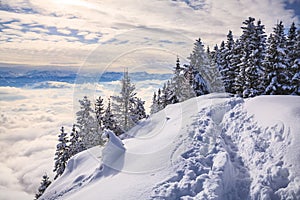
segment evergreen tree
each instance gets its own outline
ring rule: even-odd
[[[44,174],[42,178],[42,180],[40,184],[40,188],[39,186],[38,191],[35,195],[35,198],[36,200],[40,198],[47,188],[51,183],[47,174]]]
[[[123,131],[123,132],[127,131],[135,125],[135,123],[136,113],[132,112],[134,111],[134,106],[137,100],[136,99],[135,85],[131,83],[131,81],[128,74],[128,71],[126,71],[125,70],[123,79],[121,81],[122,86],[121,91],[119,96],[112,96],[113,102],[112,106],[113,110],[113,112],[118,120],[118,125]]]
[[[62,175],[65,169],[67,162],[70,157],[69,152],[69,148],[67,145],[68,142],[67,137],[67,133],[65,133],[64,128],[63,126],[61,129],[61,132],[58,137],[59,139],[58,138],[59,144],[58,142],[57,147],[54,160],[55,160],[54,172],[56,172],[56,174],[54,178],[54,181],[58,176]]]
[[[190,98],[195,96],[199,96],[204,95],[209,93],[207,83],[204,79],[199,72],[196,72],[194,75],[193,83],[192,88],[193,86],[193,91],[191,91],[189,95],[190,95]]]
[[[146,118],[146,112],[144,106],[145,101],[143,101],[139,98],[134,98],[132,104],[133,102],[133,107],[131,109],[131,119],[136,123],[140,120]]]
[[[103,126],[102,121],[103,115],[105,111],[104,106],[103,100],[100,95],[97,100],[96,98],[95,109],[96,119],[97,119],[99,131],[102,131],[103,130]]]
[[[242,50],[242,45],[239,39],[237,39],[234,44],[232,51],[232,59],[231,63],[232,67],[232,71],[234,78],[232,89],[232,93],[241,96],[242,92],[242,88],[238,79],[239,77],[240,68],[241,64]]]
[[[242,49],[243,54],[241,58],[240,71],[238,77],[238,81],[240,88],[240,92],[243,97],[253,97],[259,95],[259,87],[260,81],[258,81],[260,76],[259,67],[262,63],[257,63],[258,61],[257,57],[260,57],[259,52],[256,48],[259,46],[257,36],[256,26],[254,24],[255,18],[250,17],[242,23],[246,26],[242,26],[243,33],[241,37]]]
[[[242,23],[245,25],[242,27],[243,33],[240,38],[238,45],[239,45],[238,50],[238,61],[236,58],[232,57],[232,67],[231,71],[239,70],[234,86],[231,88],[235,88],[236,92],[239,96],[248,97],[253,97],[258,95],[263,92],[263,80],[264,70],[263,65],[265,54],[265,36],[264,27],[259,19],[256,26],[254,23],[255,19],[250,17]],[[232,50],[235,52],[235,49]]]
[[[70,157],[73,156],[82,151],[85,150],[85,147],[80,137],[79,136],[78,131],[76,131],[76,127],[77,126],[73,125],[72,130],[70,135],[70,139],[69,152]]]
[[[258,20],[257,24],[255,28],[255,38],[254,36],[255,44],[254,42],[255,45],[252,57],[253,57],[254,61],[254,67],[256,67],[257,68],[258,78],[257,80],[258,84],[255,84],[257,88],[256,88],[258,93],[256,94],[260,95],[263,94],[265,89],[264,86],[264,81],[265,69],[264,64],[266,53],[266,35],[264,30],[265,28],[265,26],[261,24],[261,20]],[[254,80],[253,80],[254,82],[256,81]]]
[[[98,124],[94,117],[93,118],[94,113],[92,108],[91,107],[91,103],[89,99],[85,96],[83,100],[79,100],[80,105],[80,109],[81,110],[76,113],[77,117],[77,122],[76,127],[78,127],[79,131],[78,131],[80,139],[81,138],[85,148],[87,149],[97,145],[99,145],[103,144],[103,141],[101,135],[98,128]]]
[[[293,22],[289,30],[287,37],[286,48],[288,53],[287,54],[288,60],[288,64],[289,66],[293,66],[294,62],[298,57],[299,59],[299,53],[297,56],[297,29],[294,22]]]
[[[222,69],[220,73],[221,73],[224,86],[225,87],[225,91],[231,93],[235,93],[234,88],[234,84],[236,75],[236,71],[233,64],[233,60],[234,56],[233,52],[234,46],[235,45],[234,42],[232,32],[230,30],[227,36],[227,41],[225,45],[224,43],[224,47],[225,48],[221,48],[221,54],[220,58],[221,60],[220,62],[222,66]]]
[[[290,93],[291,88],[289,84],[289,78],[287,66],[286,53],[286,40],[284,32],[284,27],[281,21],[275,27],[273,32],[268,39],[268,45],[266,57],[265,62],[266,73],[265,82],[265,94],[278,95],[285,95]]]
[[[215,45],[213,52],[212,50],[209,56],[208,54],[209,63],[210,63],[209,69],[210,68],[210,76],[204,75],[205,80],[209,81],[208,82],[209,91],[212,92],[224,92],[225,90],[224,85],[222,80],[222,76],[220,72],[222,70],[221,57],[221,52],[218,46],[219,45]]]
[[[299,33],[300,35],[300,31],[299,29],[297,33],[297,29],[294,22],[292,24],[289,30],[287,38],[287,49],[288,55],[287,53],[288,61],[288,74],[290,81],[291,92],[289,93],[296,95],[300,95],[300,38]]]
[[[214,92],[218,90],[216,86],[220,85],[216,82],[219,81],[218,79],[220,76],[217,69],[215,69],[215,65],[210,66],[210,61],[208,56],[204,49],[204,45],[203,45],[201,40],[199,37],[194,44],[194,47],[192,52],[188,58],[190,60],[190,64],[188,65],[192,68],[189,70],[193,71],[193,76],[196,77],[203,77],[203,80],[206,80],[207,86],[212,92]],[[195,91],[196,95],[198,96],[202,94],[208,93],[208,91]],[[196,85],[200,82],[194,81],[193,89],[194,88],[200,88],[201,86]],[[202,82],[199,83],[202,84]]]
[[[159,109],[157,97],[156,92],[154,92],[152,100],[151,110],[150,113],[153,114],[159,111]]]
[[[170,82],[168,79],[167,83],[164,83],[161,94],[160,101],[160,108],[163,109],[168,105],[171,104],[170,98],[171,100],[170,93],[171,95],[170,86]]]
[[[112,131],[118,136],[124,132],[118,127],[118,126],[113,114],[111,110],[111,106],[110,99],[109,100],[108,105],[105,111],[103,118],[103,127],[104,129],[108,129]]]
[[[174,69],[174,76],[171,81],[171,89],[172,93],[171,100],[172,98],[172,103],[176,103],[184,101],[195,96],[195,95],[191,87],[190,86],[188,81],[184,76],[182,72],[183,72],[183,68],[181,68],[179,59],[177,56],[176,65]]]
[[[162,110],[164,107],[162,100],[162,90],[159,88],[157,92],[157,103],[158,111]]]

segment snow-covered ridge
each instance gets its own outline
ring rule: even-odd
[[[122,140],[123,145],[112,135],[109,143],[103,148],[96,147],[80,153],[71,159],[64,174],[50,185],[41,199],[157,199],[218,199],[222,200],[231,199],[300,199],[300,134],[300,98],[295,96],[261,96],[246,100],[230,97],[225,94],[211,94],[188,100],[182,103],[171,105],[142,122],[128,132],[133,138]]]

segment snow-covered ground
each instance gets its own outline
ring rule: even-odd
[[[263,96],[245,100],[238,98],[230,97],[225,94],[211,94],[188,100],[179,104],[170,105],[141,123],[128,132],[132,138],[121,141],[111,134],[109,142],[103,147],[96,147],[80,153],[69,160],[66,170],[63,175],[51,184],[44,194],[41,199],[65,199],[69,200],[82,199],[107,199],[112,200],[127,199],[162,199],[167,200],[186,199],[218,199],[222,200],[231,199],[300,199],[300,97],[290,96]]]

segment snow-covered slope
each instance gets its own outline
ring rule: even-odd
[[[162,199],[166,200],[179,199],[300,199],[300,98],[292,96],[264,96],[246,100],[229,97],[225,94],[211,94],[188,100],[180,104],[170,105],[165,109],[145,120],[128,132],[132,138],[121,141],[112,134],[108,143],[103,148],[95,147],[73,157],[69,162],[64,174],[50,185],[41,199],[102,199],[106,200],[123,199]]]

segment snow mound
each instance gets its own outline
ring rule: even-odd
[[[237,199],[300,199],[300,123],[300,98],[289,96],[263,96],[245,100],[238,98],[230,97],[225,94],[211,94],[191,99],[179,104],[171,105],[142,122],[127,133],[133,137],[120,141],[113,133],[108,132],[110,140],[104,148],[94,147],[73,157],[69,162],[66,170],[63,175],[51,184],[41,199],[127,199],[151,199],[155,200],[200,199],[228,200]]]

